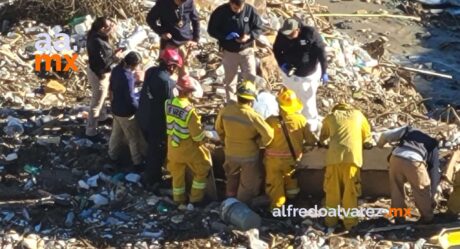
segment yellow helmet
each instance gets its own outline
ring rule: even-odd
[[[293,113],[301,111],[303,109],[303,105],[299,98],[297,97],[295,92],[294,91],[287,88],[283,88],[279,93],[277,97],[277,99],[281,109],[288,113]]]
[[[256,92],[256,88],[254,83],[248,80],[247,80],[238,84],[237,89],[237,96],[238,96],[244,99],[251,100],[255,100],[257,95]]]

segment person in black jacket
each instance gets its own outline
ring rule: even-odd
[[[162,176],[162,167],[165,162],[167,148],[166,144],[167,138],[166,129],[165,106],[165,101],[173,97],[172,91],[175,85],[175,81],[171,77],[183,63],[181,56],[176,49],[168,48],[160,52],[160,62],[159,66],[150,68],[146,71],[143,85],[140,93],[139,108],[136,115],[139,124],[143,134],[148,144],[148,152],[146,160],[147,168],[143,176],[143,183],[154,185],[161,182]]]
[[[382,133],[377,144],[382,148],[386,143],[395,142],[399,142],[392,152],[389,158],[389,178],[392,204],[391,202],[391,207],[396,208],[406,208],[404,187],[405,181],[410,183],[416,206],[420,213],[422,223],[430,223],[433,218],[434,196],[441,178],[441,172],[439,166],[439,154],[438,141],[421,131],[408,126],[397,128]]]
[[[262,21],[260,17],[257,13],[254,7],[246,3],[245,0],[229,0],[229,2],[218,7],[211,15],[208,26],[208,33],[213,37],[219,41],[219,44],[223,51],[222,63],[225,70],[225,74],[224,83],[226,87],[226,95],[227,101],[232,100],[236,100],[236,88],[238,67],[240,67],[243,74],[243,80],[247,80],[254,81],[256,73],[256,63],[254,51],[254,40],[262,34]]]
[[[109,41],[109,36],[113,31],[114,23],[105,17],[98,17],[93,23],[87,38],[87,46],[89,65],[86,69],[89,83],[91,84],[92,95],[88,120],[86,130],[86,135],[89,137],[95,137],[97,134],[97,122],[103,120],[106,112],[105,108],[103,108],[105,101],[108,95],[109,79],[111,70],[111,66],[115,64],[121,57],[121,50],[114,50],[112,45]]]
[[[320,81],[322,77],[323,83],[327,83],[328,79],[327,70],[327,57],[325,49],[326,46],[317,30],[313,27],[302,25],[300,21],[292,18],[286,20],[277,35],[273,48],[275,57],[282,71],[283,83],[289,88],[295,91],[304,104],[304,108],[302,112],[307,118],[311,131],[318,131],[320,122],[316,104],[316,94]]]
[[[112,131],[109,143],[109,155],[112,160],[117,161],[126,140],[128,143],[132,160],[136,170],[142,170],[143,166],[143,157],[145,154],[146,144],[138,124],[135,118],[139,103],[135,91],[136,78],[134,73],[142,61],[140,54],[136,52],[130,52],[125,57],[112,71],[110,78],[111,105],[114,118],[113,123]]]
[[[199,16],[193,0],[158,0],[155,5],[148,14],[147,18],[147,22],[154,32],[158,34],[161,38],[160,45],[160,49],[162,50],[169,46],[170,47],[179,48],[179,50],[183,59],[187,57],[187,50],[196,46],[200,37],[200,29]],[[186,61],[183,62],[187,65]]]

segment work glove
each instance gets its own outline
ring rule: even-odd
[[[232,32],[228,34],[225,39],[227,40],[231,40],[239,38],[240,36],[239,34],[235,32]]]
[[[289,65],[287,63],[285,63],[281,65],[281,69],[287,76],[289,73],[290,68]]]
[[[329,81],[329,77],[327,73],[325,73],[322,75],[322,79],[323,85],[327,85]]]

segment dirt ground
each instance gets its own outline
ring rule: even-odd
[[[416,88],[424,97],[430,99],[425,102],[431,109],[441,108],[449,104],[453,106],[460,106],[460,101],[458,97],[460,93],[460,30],[455,17],[440,16],[443,18],[434,18],[429,21],[417,22],[391,18],[370,18],[352,17],[342,18],[332,17],[331,22],[340,28],[339,24],[345,22],[347,28],[341,30],[362,43],[370,42],[381,36],[388,38],[386,52],[406,66],[417,68],[420,64],[426,69],[444,73],[454,76],[454,80],[449,80],[438,78],[418,76],[414,80]],[[344,1],[333,3],[329,0],[317,0],[320,4],[328,6],[331,13],[339,13],[352,14],[359,10],[366,10],[370,13],[381,10],[385,10],[391,13],[398,11],[403,14],[398,8],[400,1],[381,1],[383,4],[376,4],[374,0],[370,3],[359,1]]]

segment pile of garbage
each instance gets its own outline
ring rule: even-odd
[[[4,19],[13,22],[20,20],[33,20],[50,25],[63,25],[67,23],[76,16],[83,16],[89,14],[95,16],[103,16],[116,17],[125,19],[130,18],[134,18],[139,22],[145,22],[145,17],[143,13],[146,7],[151,7],[151,4],[145,4],[143,0],[131,0],[133,1],[121,0],[108,1],[102,0],[81,0],[77,1],[69,0],[49,0],[45,1],[27,0],[13,0],[11,4],[0,6],[0,20]]]
[[[181,210],[170,200],[171,192],[167,187],[155,194],[145,190],[141,184],[139,175],[126,169],[114,169],[106,155],[106,146],[83,138],[82,133],[87,114],[90,93],[86,75],[86,34],[95,15],[103,14],[123,18],[118,21],[114,39],[118,45],[140,52],[146,69],[157,63],[160,38],[141,20],[146,14],[139,1],[82,1],[70,1],[74,5],[67,5],[56,15],[36,10],[42,8],[56,8],[69,1],[37,1],[17,0],[11,8],[16,9],[28,2],[36,4],[24,7],[24,15],[29,15],[34,5],[35,18],[49,25],[34,21],[20,21],[0,39],[0,116],[4,133],[1,138],[0,185],[7,190],[1,193],[2,197],[30,200],[0,202],[0,247],[21,246],[28,248],[41,248],[96,247],[113,246],[127,248],[221,248],[229,247],[272,248],[415,248],[425,242],[411,239],[421,229],[409,226],[392,228],[387,230],[372,230],[372,225],[363,228],[364,237],[346,238],[328,234],[320,219],[275,219],[261,215],[261,228],[242,232],[233,224],[222,217],[222,207],[214,201],[205,207],[187,207]],[[448,125],[429,118],[421,96],[413,88],[411,75],[390,61],[385,53],[385,36],[367,44],[360,44],[331,26],[327,19],[315,18],[302,13],[298,17],[318,27],[328,45],[330,84],[320,87],[317,99],[321,115],[325,116],[337,102],[346,101],[361,109],[369,118],[374,128],[378,130],[410,123],[431,133],[445,138],[445,147],[460,145],[460,136],[455,125]],[[225,91],[223,84],[224,71],[216,42],[206,32],[207,20],[211,10],[222,1],[199,0],[202,29],[199,46],[190,57],[190,73],[200,87],[195,104],[209,130],[213,128],[213,120],[224,101]],[[51,37],[62,32],[70,35],[72,48],[76,45],[78,72],[44,74],[34,71],[35,44],[38,34],[47,32]],[[261,11],[266,28],[265,38],[272,42],[283,20],[307,7],[303,1],[253,1],[255,6]],[[269,47],[261,45],[257,47],[258,75],[257,84],[259,88],[278,89],[281,83],[277,66]],[[327,7],[312,4],[311,9],[315,12],[327,12]],[[105,136],[109,134],[110,126],[106,125],[101,127]],[[387,240],[403,240],[412,242],[391,242]],[[152,1],[145,1],[146,5],[152,6]]]
[[[90,96],[84,70],[86,66],[85,42],[86,34],[92,21],[91,15],[76,19],[64,26],[48,26],[31,21],[22,21],[5,36],[0,37],[0,53],[5,59],[0,64],[0,81],[9,83],[0,86],[5,93],[4,100],[18,106],[41,108],[49,106],[67,106],[71,103],[85,102],[85,97]],[[314,18],[314,22],[323,32],[323,36],[328,45],[330,84],[319,89],[318,100],[321,115],[326,115],[333,105],[341,101],[345,101],[359,107],[371,120],[374,127],[390,127],[403,123],[419,123],[425,120],[427,112],[423,103],[423,99],[414,89],[411,75],[404,71],[397,69],[397,65],[390,63],[384,54],[385,37],[380,38],[374,42],[362,45],[337,30],[331,30],[326,19]],[[208,36],[206,29],[210,8],[202,8],[200,14],[202,18],[200,46],[191,57],[191,76],[198,80],[203,90],[203,96],[196,105],[204,115],[215,115],[223,101],[225,90],[222,84],[224,72],[216,42]],[[38,72],[39,78],[33,72],[33,58],[37,34],[47,33],[51,36],[63,32],[71,34],[72,46],[77,46],[79,72],[52,75],[55,81],[51,82]],[[127,46],[131,50],[137,50],[143,55],[145,68],[155,65],[159,47],[159,38],[147,25],[142,25],[134,18],[119,20],[115,36],[118,45]],[[268,47],[259,46],[257,51],[260,76],[259,86],[272,88],[276,89],[281,83],[276,63]],[[294,3],[275,4],[271,3],[264,9],[267,13],[263,15],[266,28],[266,38],[271,41],[275,39],[276,30],[287,16],[300,7]],[[303,14],[298,17],[312,24],[311,16]],[[217,2],[202,1],[204,5],[216,6]],[[314,5],[313,10],[324,11],[325,7]],[[425,129],[428,122],[423,122]],[[19,1],[14,6],[23,2]],[[260,1],[255,1],[261,6]]]

